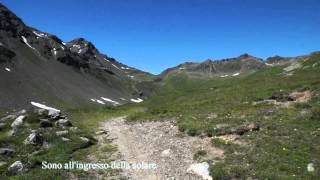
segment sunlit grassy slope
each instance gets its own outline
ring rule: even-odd
[[[206,80],[200,79],[191,79],[186,76],[171,77],[166,80],[156,96],[139,105],[143,111],[131,113],[129,120],[136,121],[158,119],[165,119],[171,117],[176,118],[180,130],[191,135],[210,135],[223,130],[216,125],[226,124],[230,127],[237,127],[244,124],[253,123],[261,125],[260,131],[251,132],[241,136],[241,140],[248,142],[248,145],[237,145],[229,143],[221,147],[225,149],[226,157],[223,161],[218,161],[211,165],[211,175],[216,179],[233,178],[231,177],[246,178],[250,177],[262,179],[315,179],[320,176],[320,120],[319,116],[320,102],[320,55],[313,55],[300,61],[302,66],[290,72],[283,71],[286,66],[272,67],[249,74],[235,77],[210,79]],[[313,92],[313,97],[308,103],[297,103],[287,108],[283,108],[267,103],[253,104],[273,96],[284,96],[296,91],[309,90]],[[311,162],[315,167],[315,172],[307,172],[307,166]]]

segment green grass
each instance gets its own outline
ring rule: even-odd
[[[299,103],[287,108],[281,108],[271,104],[265,103],[254,105],[254,102],[263,100],[273,96],[284,97],[295,91],[301,91],[310,90],[316,94],[320,94],[320,67],[312,67],[312,64],[320,62],[319,54],[301,61],[303,68],[295,70],[292,76],[284,76],[283,66],[279,66],[261,70],[254,73],[236,77],[205,79],[193,79],[183,75],[167,78],[157,94],[145,102],[136,106],[144,110],[134,113],[129,116],[130,121],[141,121],[158,119],[176,118],[179,130],[192,136],[203,135],[211,135],[224,129],[220,124],[227,124],[228,128],[237,127],[249,123],[255,123],[260,125],[260,131],[250,132],[240,137],[244,141],[249,145],[238,145],[227,143],[222,140],[214,139],[212,144],[225,150],[226,158],[211,166],[210,171],[214,179],[232,178],[233,177],[245,179],[249,177],[261,179],[315,179],[320,176],[320,118],[319,114],[320,97],[316,96],[307,103]],[[315,163],[315,172],[307,172],[307,163]],[[212,113],[217,115],[213,118],[209,118]]]
[[[73,153],[68,151],[79,146],[76,136],[88,136],[99,130],[99,123],[112,117],[127,116],[129,121],[164,120],[170,118],[175,118],[180,131],[192,136],[205,135],[212,135],[227,128],[237,127],[250,123],[260,124],[260,131],[249,132],[239,138],[246,143],[242,145],[235,144],[218,139],[212,139],[212,145],[222,148],[225,152],[225,160],[212,160],[213,164],[210,165],[210,173],[214,179],[228,179],[233,178],[246,179],[250,177],[260,179],[317,179],[320,175],[320,119],[319,115],[320,97],[315,95],[308,103],[298,103],[288,108],[282,108],[266,103],[253,104],[273,96],[284,97],[294,91],[310,90],[316,94],[320,94],[320,67],[312,65],[320,61],[319,55],[314,55],[301,62],[303,68],[295,70],[292,76],[285,76],[283,70],[284,66],[280,66],[264,69],[251,74],[246,74],[236,77],[223,78],[201,79],[190,78],[185,75],[170,77],[160,84],[153,87],[160,87],[152,97],[140,104],[130,104],[118,107],[107,107],[95,106],[70,109],[68,105],[64,105],[64,110],[69,116],[75,126],[79,127],[81,131],[73,134],[69,134],[68,138],[73,139],[74,143],[69,144],[63,143],[53,135],[44,135],[56,146],[47,152],[31,158],[25,157],[21,159],[25,162],[29,161],[38,162],[42,160],[51,161],[65,161],[74,160],[85,161],[89,154],[98,156],[105,155],[102,159],[109,160],[111,153],[115,151],[114,147],[107,142],[103,147],[93,146]],[[18,179],[22,177],[45,177],[59,179],[64,179],[68,172],[54,171],[44,171],[37,168],[21,176],[11,176],[12,179]],[[16,147],[22,147],[20,154],[24,154],[34,150],[30,147],[26,148],[21,143],[27,134],[12,138],[8,138],[4,133],[10,127],[5,127],[0,133],[0,143],[11,143]],[[315,172],[307,172],[307,163],[313,163],[315,167]],[[30,117],[29,127],[35,127],[37,123],[34,118]],[[201,159],[205,152],[196,152],[195,159]],[[71,171],[80,176],[86,177],[86,173],[79,171]],[[10,158],[9,164],[13,162],[18,158]],[[6,170],[2,167],[1,174]]]

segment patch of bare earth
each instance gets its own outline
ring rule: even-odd
[[[198,163],[193,158],[195,153],[200,150],[205,150],[209,159],[224,159],[224,154],[223,150],[212,146],[210,137],[192,137],[182,135],[178,130],[173,121],[157,121],[138,123],[127,123],[124,117],[119,117],[104,122],[101,128],[107,131],[107,136],[118,149],[118,161],[125,161],[131,163],[149,162],[150,163],[157,163],[157,168],[140,170],[134,169],[124,169],[121,174],[129,179],[138,180],[146,179],[147,180],[195,180],[206,179],[210,180],[211,177],[206,176],[196,175],[189,169],[192,164]]]

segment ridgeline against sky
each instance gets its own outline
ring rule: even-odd
[[[83,37],[94,43],[98,49],[126,64],[154,73],[158,73],[166,68],[188,60],[197,61],[202,61],[208,58],[217,59],[235,56],[246,53],[265,58],[273,55],[292,56],[304,54],[314,51],[319,50],[320,15],[319,11],[320,1],[316,0],[284,0],[280,1],[276,0],[261,1],[249,0],[239,0],[235,1],[223,0],[157,0],[140,0],[136,1],[122,0],[115,1],[57,0],[44,3],[39,0],[20,1],[16,0],[3,0],[2,2],[12,10],[28,24],[61,37],[65,42],[78,37]]]

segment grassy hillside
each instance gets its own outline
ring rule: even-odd
[[[315,179],[320,176],[320,114],[320,55],[315,54],[310,57],[303,58],[289,67],[283,66],[272,67],[249,74],[236,77],[209,79],[211,80],[190,79],[185,76],[170,77],[164,83],[158,94],[139,106],[144,110],[130,115],[130,121],[160,119],[164,119],[168,117],[175,117],[180,130],[192,136],[198,135],[213,136],[227,129],[235,128],[252,123],[259,125],[261,130],[247,133],[239,137],[241,141],[246,142],[241,145],[215,138],[212,143],[225,149],[226,158],[222,161],[214,160],[211,166],[211,174],[215,179],[232,178],[230,177],[246,178],[250,177],[262,179],[290,179],[294,177],[302,179]],[[292,102],[290,106],[284,107],[288,100],[288,95],[293,92],[312,92],[312,98],[307,102]],[[307,172],[308,163],[314,163],[315,172]],[[280,104],[276,105],[262,100],[275,99]]]

